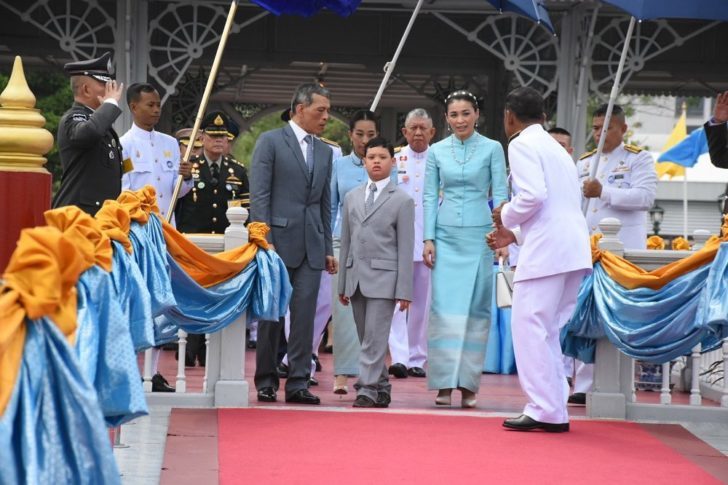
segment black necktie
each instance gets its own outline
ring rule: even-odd
[[[211,184],[215,186],[218,184],[219,174],[219,167],[218,163],[212,161],[211,166],[211,176],[212,174]]]

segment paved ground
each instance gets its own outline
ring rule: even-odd
[[[448,409],[436,408],[434,404],[434,393],[427,390],[425,380],[412,378],[393,380],[393,399],[391,408],[382,412],[401,413],[423,413],[435,415],[448,414],[471,414],[481,416],[511,416],[519,414],[525,401],[518,385],[517,376],[493,375],[483,375],[478,407],[474,410],[465,410],[455,407]],[[159,406],[150,409],[150,415],[136,420],[122,427],[121,442],[129,447],[114,449],[124,485],[154,485],[160,482],[171,409]],[[353,392],[341,398],[332,393],[333,378],[330,371],[332,364],[330,354],[321,354],[323,371],[317,375],[320,385],[311,390],[322,398],[322,405],[316,409],[346,411],[350,409],[354,398]],[[682,425],[699,438],[728,456],[728,423],[700,423]],[[172,352],[164,352],[160,369],[168,378],[176,373]],[[197,368],[188,373],[190,392],[201,386],[202,372]],[[584,407],[570,407],[570,413],[575,420],[584,419]],[[246,369],[250,374],[254,368],[254,352],[246,352]],[[251,388],[251,406],[258,406]],[[459,404],[459,396],[454,393],[454,405]],[[261,406],[286,406],[280,402]],[[248,378],[252,388],[252,374]],[[279,398],[283,400],[283,395],[279,392]],[[175,484],[183,483],[176,479]]]

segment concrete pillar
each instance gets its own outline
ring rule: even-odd
[[[219,367],[219,378],[214,385],[214,407],[247,407],[249,403],[248,395],[249,389],[249,384],[245,379],[246,315],[243,315],[230,325],[214,335],[219,339],[220,350]],[[225,251],[233,249],[248,242],[248,234],[244,224],[248,216],[248,211],[241,207],[230,207],[226,212],[230,225],[225,232]],[[213,366],[217,367],[218,363],[216,361]]]
[[[626,419],[626,403],[628,399],[632,401],[632,394],[629,390],[632,380],[632,360],[623,354],[606,338],[602,338],[597,343],[594,374],[594,391],[587,394],[587,416],[592,417]],[[621,227],[620,220],[613,218],[606,218],[601,221],[599,225],[601,231],[604,235],[599,244],[600,249],[609,251],[620,256],[624,255],[624,247],[617,235]]]

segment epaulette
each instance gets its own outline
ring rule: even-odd
[[[625,144],[624,147],[628,152],[636,154],[644,150],[640,147],[635,145],[629,144]]]
[[[242,166],[244,169],[244,164],[238,161],[233,157],[229,155],[225,155],[227,156],[224,156],[224,159],[229,162],[232,163]]]
[[[597,149],[594,149],[594,150],[587,152],[580,156],[579,159],[580,160],[587,158],[593,155],[597,152]]]
[[[394,148],[394,153],[396,154],[400,152],[403,148],[402,146],[398,146]]]
[[[340,145],[333,141],[326,138],[320,137],[319,139],[325,143],[332,146],[339,148],[340,148]]]

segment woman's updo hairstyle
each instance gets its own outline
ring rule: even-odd
[[[377,132],[378,134],[380,130],[379,121],[379,117],[373,112],[369,110],[359,110],[354,113],[350,119],[349,124],[349,131],[353,131],[357,122],[360,121],[373,121]]]
[[[474,110],[479,111],[479,102],[476,96],[472,93],[466,90],[458,90],[452,92],[446,97],[445,102],[446,107],[449,107],[452,102],[460,100],[468,102],[472,105]]]

